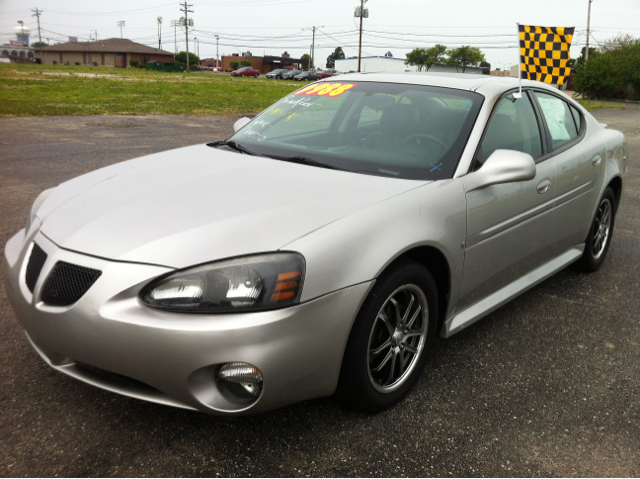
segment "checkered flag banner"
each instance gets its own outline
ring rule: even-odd
[[[520,62],[521,78],[540,81],[551,84],[563,85],[565,77],[570,74],[570,68],[566,66],[570,56],[570,49],[575,27],[549,27],[518,25],[519,32]]]

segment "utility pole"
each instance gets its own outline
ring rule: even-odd
[[[361,4],[359,8],[356,8],[355,16],[360,17],[359,40],[358,66],[358,72],[361,72],[361,64],[362,42],[363,19],[368,17],[368,9],[364,9],[364,4],[368,0],[361,0]]]
[[[171,20],[171,27],[174,27],[174,40],[175,52],[176,56],[178,52],[177,35],[177,26],[179,25],[179,21],[175,20]]]
[[[181,11],[184,13],[184,17],[181,19],[181,26],[185,26],[186,44],[186,71],[189,72],[189,49],[188,30],[189,26],[193,26],[193,20],[190,21],[188,17],[188,13],[193,13],[193,10],[188,9],[194,5],[188,4],[186,0],[182,5]],[[182,25],[183,20],[185,25]]]
[[[30,11],[34,12],[34,15],[31,15],[37,17],[38,31],[39,43],[42,43],[41,31],[40,26],[40,15],[44,12],[36,8],[34,11],[33,9]]]
[[[216,34],[215,36],[216,40],[216,68],[219,69],[219,52],[218,48],[219,44],[219,35]]]
[[[594,0],[588,0],[588,10],[587,31],[587,37],[585,55],[585,68],[588,61],[589,55],[589,49],[590,27],[590,20],[591,4]]]
[[[123,37],[123,28],[125,25],[125,21],[118,21],[117,24],[121,31],[121,40]]]
[[[315,47],[315,33],[316,27],[314,26],[312,32],[313,30],[312,39],[312,43],[311,60],[311,64],[309,70],[309,71],[313,71],[315,69],[314,67]]]

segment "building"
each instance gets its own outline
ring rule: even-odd
[[[0,57],[9,59],[13,61],[24,62],[33,62],[35,59],[34,49],[30,45],[30,29],[22,24],[14,28],[14,32],[16,36],[16,40],[10,40],[10,43],[2,45],[0,52]]]
[[[286,51],[282,56],[268,56],[260,57],[252,56],[250,51],[243,54],[235,54],[228,56],[222,56],[220,66],[223,71],[229,71],[233,70],[230,63],[235,61],[240,62],[244,60],[251,62],[251,66],[263,74],[269,73],[274,70],[288,67],[301,68],[306,68],[308,64],[308,60],[291,58]]]
[[[72,42],[58,44],[37,49],[36,56],[44,64],[77,65],[83,65],[104,66],[122,68],[128,67],[131,60],[137,60],[141,65],[150,61],[174,62],[174,53],[140,44],[127,39],[112,38],[108,39],[90,42]]]
[[[405,59],[395,58],[386,55],[384,56],[361,57],[361,72],[418,72],[417,66],[405,65]],[[335,59],[335,70],[342,72],[358,71],[358,58],[356,57],[341,59]],[[461,68],[447,66],[441,63],[436,63],[429,68],[429,72],[462,72]],[[470,66],[466,68],[464,73],[483,74],[489,74],[489,69],[480,67],[474,67]],[[427,71],[425,67],[422,72]]]

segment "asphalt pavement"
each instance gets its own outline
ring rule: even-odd
[[[630,167],[608,257],[599,272],[585,276],[568,268],[454,337],[437,341],[426,369],[411,394],[399,405],[375,416],[348,410],[329,397],[246,418],[219,418],[130,399],[83,384],[50,369],[31,348],[8,303],[3,285],[0,289],[0,476],[415,476],[640,476],[640,109],[595,111],[595,117],[628,135]],[[32,202],[41,190],[102,166],[162,150],[226,138],[236,117],[123,117],[0,118],[0,244],[4,244],[26,221]]]

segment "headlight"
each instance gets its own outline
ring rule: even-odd
[[[141,291],[140,298],[143,303],[151,307],[180,312],[205,313],[240,312],[273,309],[291,305],[299,300],[304,276],[304,261],[301,255],[294,253],[272,253],[227,260],[197,267],[171,274],[152,283]]]
[[[26,231],[29,231],[39,209],[44,202],[50,194],[55,188],[51,188],[41,192],[34,202],[29,215],[26,227]]]

